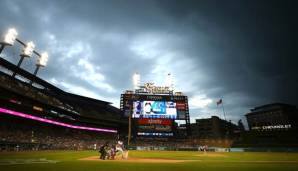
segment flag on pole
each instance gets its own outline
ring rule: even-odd
[[[222,99],[221,99],[216,102],[217,106],[221,104],[222,104]]]

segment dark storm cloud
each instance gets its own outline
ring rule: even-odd
[[[203,63],[210,68],[208,72],[214,78],[213,83],[224,87],[227,95],[233,92],[241,92],[245,95],[260,99],[266,102],[281,101],[297,104],[297,100],[295,92],[298,82],[296,72],[297,74],[297,50],[296,52],[297,43],[295,43],[297,36],[294,29],[296,24],[293,4],[280,2],[279,3],[267,1],[258,3],[247,3],[236,7],[232,5],[221,5],[222,8],[217,9],[217,15],[208,18],[219,25],[212,33],[215,33],[209,37],[217,41],[214,45],[213,52],[206,52],[209,58],[203,59]]]
[[[290,86],[290,92],[297,86],[297,57],[297,51],[295,50],[297,46],[295,29],[297,26],[295,7],[291,1],[261,1],[257,2],[247,1],[206,1],[203,3],[199,2],[195,5],[190,3],[186,3],[182,5],[186,9],[182,10],[180,5],[169,5],[168,8],[169,13],[175,13],[177,18],[187,21],[187,25],[194,29],[199,30],[191,35],[193,39],[192,43],[201,47],[189,46],[188,50],[190,56],[194,56],[204,69],[213,79],[205,85],[222,86],[227,93],[236,92],[242,92],[254,97],[259,96],[268,100],[285,100],[291,103],[297,103],[296,94],[282,93],[279,91],[288,91],[285,87]],[[292,83],[285,85],[282,80],[286,80]],[[197,58],[196,54],[199,54],[204,57]],[[199,39],[202,37],[201,32],[205,34],[203,39]]]
[[[16,27],[19,31],[22,39],[35,41],[39,50],[48,50],[51,56],[48,66],[39,73],[41,77],[54,83],[61,88],[74,92],[119,103],[119,96],[122,91],[131,87],[130,77],[137,70],[145,82],[151,80],[161,83],[166,72],[174,73],[177,89],[185,92],[189,97],[192,117],[207,117],[211,115],[221,115],[221,109],[216,107],[215,103],[220,97],[224,99],[228,119],[236,120],[241,118],[252,107],[272,102],[284,102],[294,104],[298,104],[296,89],[298,85],[297,70],[297,11],[293,1],[172,1],[144,1],[32,1],[9,0],[0,2],[1,9],[0,16],[0,29],[3,31],[12,26]],[[23,66],[31,71],[35,61],[26,61]],[[15,62],[19,59],[16,55],[8,59]],[[6,53],[13,54],[13,49],[7,49]]]

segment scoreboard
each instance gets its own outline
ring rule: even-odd
[[[187,96],[177,95],[161,95],[139,94],[121,94],[121,105],[120,107],[123,113],[123,117],[128,117],[131,115],[133,122],[133,132],[135,136],[164,137],[174,136],[173,131],[173,124],[175,120],[186,120],[189,124],[189,113]]]
[[[186,118],[186,114],[188,114],[189,113],[187,96],[181,96],[159,95],[149,95],[127,94],[122,94],[121,97],[121,107],[120,107],[123,112],[124,116],[127,117],[131,114],[132,114],[132,118],[159,118],[179,120],[185,120]]]

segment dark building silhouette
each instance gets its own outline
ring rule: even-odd
[[[191,124],[192,131],[192,135],[194,138],[209,139],[227,138],[231,138],[235,136],[235,134],[239,132],[240,130],[238,126],[230,121],[226,121],[216,116],[212,116],[211,118],[203,119],[198,119],[197,118],[196,123]]]
[[[297,107],[292,105],[280,103],[271,103],[273,104],[268,104],[260,106],[253,108],[250,112],[245,115],[248,123],[249,131],[244,132],[241,136],[240,141],[234,143],[235,146],[250,147],[296,147],[298,146],[297,117],[298,116]]]
[[[298,114],[296,106],[280,103],[271,103],[273,104],[269,104],[253,108],[250,113],[246,114],[247,122],[248,122],[249,130],[254,131],[273,131],[290,130],[297,129]]]

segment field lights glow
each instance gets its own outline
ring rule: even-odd
[[[133,75],[133,81],[134,89],[138,89],[140,85],[140,74],[136,73]]]
[[[15,41],[18,34],[17,32],[14,28],[10,28],[12,29],[9,29],[6,35],[5,34],[4,42],[8,44],[13,45]]]
[[[28,56],[26,57],[30,57],[33,53],[35,46],[35,44],[31,41],[27,43],[26,46],[23,50],[23,55]]]
[[[40,58],[38,58],[37,65],[44,66],[42,67],[46,66],[48,59],[48,54],[49,53],[45,52],[41,54]]]
[[[13,111],[8,109],[0,108],[0,113],[5,113],[7,114],[16,116],[25,118],[42,122],[52,124],[61,126],[74,129],[87,130],[100,132],[104,132],[117,133],[117,130],[110,129],[96,128],[80,126],[73,125],[61,122],[50,120],[51,119],[46,119],[39,117],[28,114],[26,114],[19,112]]]

